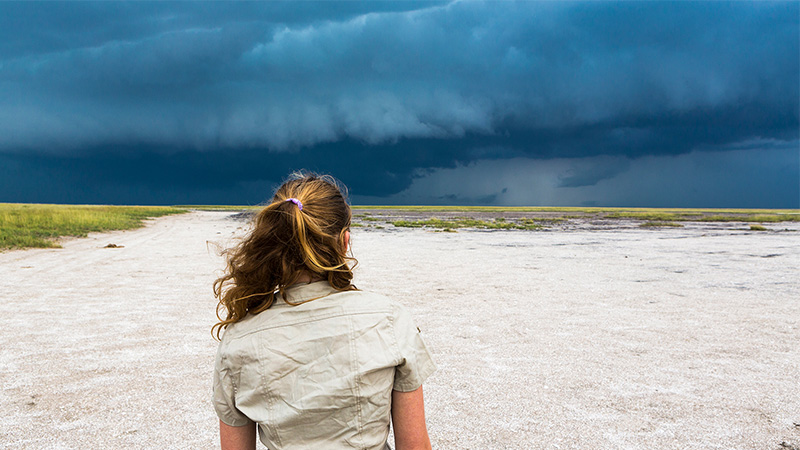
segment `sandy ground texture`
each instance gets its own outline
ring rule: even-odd
[[[776,225],[768,232],[743,231],[743,224],[650,230],[627,226],[619,229],[555,231],[466,231],[438,233],[417,229],[353,229],[353,250],[359,260],[355,283],[362,289],[386,293],[411,308],[440,369],[425,384],[428,423],[434,449],[800,449],[800,224]],[[214,448],[217,444],[216,419],[210,401],[212,359],[217,347],[209,332],[214,320],[211,284],[223,264],[208,241],[226,245],[245,225],[221,212],[198,212],[158,219],[145,228],[65,241],[63,249],[0,252],[0,287],[3,315],[0,331],[0,449],[65,449]],[[104,248],[110,242],[122,248]]]

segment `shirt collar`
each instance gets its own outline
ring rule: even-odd
[[[336,289],[331,286],[327,280],[323,280],[309,283],[300,283],[292,285],[285,290],[285,295],[289,302],[296,304],[301,303],[326,296],[336,291]],[[284,297],[279,294],[275,299],[285,303]]]

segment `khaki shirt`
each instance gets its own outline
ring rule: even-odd
[[[219,345],[214,376],[213,399],[216,413],[224,423],[235,427],[257,422],[261,441],[271,450],[304,449],[387,449],[392,391],[415,391],[436,368],[408,311],[399,304],[381,295],[360,291],[337,292],[325,280],[315,283],[296,285],[285,292],[291,303],[306,302],[295,306],[289,305],[278,296],[272,307],[257,315],[251,315],[227,328]]]

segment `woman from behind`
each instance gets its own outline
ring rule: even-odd
[[[424,418],[422,383],[436,368],[406,308],[384,296],[359,290],[352,284],[354,259],[348,256],[351,213],[343,189],[332,177],[296,174],[280,187],[270,203],[257,214],[252,229],[239,245],[227,252],[227,271],[214,283],[220,321],[212,329],[218,339],[222,333],[215,364],[213,395],[215,409],[220,421],[220,439],[223,450],[256,449],[256,433],[269,450],[314,449],[388,449],[389,425],[393,424],[396,450],[431,449]]]

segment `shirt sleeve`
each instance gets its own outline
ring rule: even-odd
[[[240,411],[236,407],[235,402],[236,386],[233,379],[232,370],[228,363],[227,357],[223,353],[223,346],[221,342],[217,353],[213,381],[213,402],[216,413],[220,420],[226,424],[232,426],[244,426],[250,424],[252,421]]]
[[[400,364],[396,366],[393,389],[402,392],[410,392],[419,388],[428,376],[435,371],[436,367],[426,346],[420,335],[420,331],[415,325],[409,312],[404,308],[398,305],[395,309],[394,329],[401,360]]]

